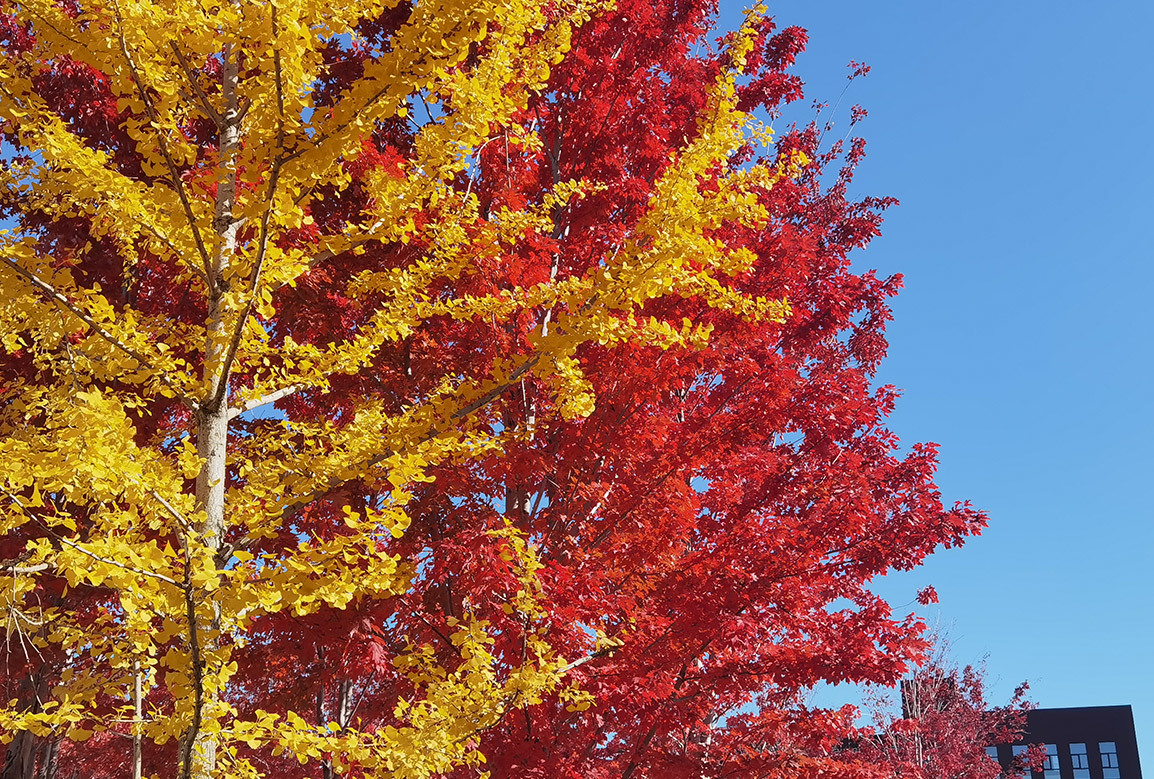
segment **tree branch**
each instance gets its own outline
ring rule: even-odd
[[[37,573],[48,569],[53,566],[48,562],[31,565],[20,565],[21,560],[9,560],[0,562],[0,573],[11,575],[18,575],[22,574]]]
[[[278,114],[278,124],[276,157],[272,164],[264,200],[266,205],[261,218],[257,251],[250,279],[248,300],[237,322],[220,368],[219,379],[207,408],[214,409],[219,408],[227,393],[229,377],[247,320],[253,310],[270,239],[270,224],[275,205],[275,198],[282,168],[285,161],[284,150],[285,137],[284,122],[284,100],[283,79],[280,53],[274,42],[274,61]],[[271,5],[273,38],[275,43],[278,28],[278,18],[276,4]]]
[[[197,96],[199,104],[206,116],[216,124],[218,128],[223,124],[223,117],[212,107],[211,102],[196,78],[191,65],[175,41],[170,41],[170,45],[190,85]]]
[[[210,256],[201,234],[187,194],[183,186],[179,169],[172,157],[163,134],[160,129],[160,121],[154,105],[142,81],[128,48],[123,29],[123,22],[118,3],[114,0],[113,7],[115,15],[118,40],[132,80],[150,121],[156,129],[157,142],[169,172],[172,187],[180,200],[196,246],[204,265],[204,273],[206,280],[212,277]]]
[[[131,566],[115,560],[98,555],[67,539],[57,534],[51,533],[59,542],[97,561],[114,566],[135,574],[153,578],[174,586],[180,586],[177,581],[164,575]]]
[[[193,523],[185,517],[178,511],[154,489],[141,485],[162,507],[166,509],[171,516],[181,525],[183,531],[187,533],[192,531],[194,527]]]
[[[87,313],[72,303],[52,285],[44,281],[9,257],[0,256],[2,261],[49,297],[54,302],[89,326],[108,343],[149,370],[157,380],[173,392],[180,401],[194,411],[199,408],[196,401],[186,396],[181,389],[156,368],[151,363],[144,355],[122,342],[98,323]]]
[[[243,414],[265,405],[277,402],[298,392],[305,388],[305,384],[293,384],[258,397],[229,408],[229,417],[230,421]]]
[[[419,446],[434,439],[446,431],[451,424],[468,416],[504,394],[538,363],[541,357],[539,352],[529,358],[520,366],[503,382],[476,400],[453,413],[443,425],[435,426],[415,441],[414,445]],[[283,507],[280,515],[283,517],[308,505],[349,480],[345,478],[331,477],[322,488],[312,492],[298,500]],[[387,450],[363,462],[357,471],[363,471],[396,454],[395,450]]]
[[[181,757],[180,779],[191,779],[195,752],[195,743],[201,728],[204,703],[204,663],[201,651],[194,593],[191,581],[188,577],[191,564],[191,559],[186,545],[185,559],[186,563],[186,580],[181,588],[184,594],[187,621],[189,629],[189,649],[192,661],[194,702],[192,722],[188,730],[182,735],[180,747]]]
[[[28,515],[49,534],[61,543],[97,561],[117,567],[132,573],[156,579],[176,586],[180,586],[178,582],[164,575],[131,566],[121,562],[98,555],[84,548],[78,544],[54,532],[37,517],[30,514]],[[18,497],[5,488],[0,487],[0,491],[3,491],[15,505],[27,514],[29,510]],[[52,567],[49,563],[44,563],[45,567]]]
[[[245,324],[253,309],[269,241],[269,226],[273,210],[273,200],[279,180],[282,160],[279,156],[273,165],[266,194],[267,207],[262,216],[257,254],[250,280],[248,301],[237,322],[221,365],[216,391],[207,405],[211,408],[219,408],[227,392],[229,375],[242,337]]]
[[[338,252],[326,249],[313,256],[308,262],[304,273],[309,272],[322,263],[364,244],[378,239],[371,234],[383,226],[383,221],[377,221],[367,229],[369,234],[351,240],[347,247]],[[274,292],[290,285],[291,281],[284,281],[274,287]],[[300,200],[298,197],[298,205]]]

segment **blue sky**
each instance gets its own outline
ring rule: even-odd
[[[969,499],[992,516],[990,529],[963,549],[940,552],[921,570],[885,581],[881,588],[896,605],[910,603],[917,588],[934,583],[942,603],[922,613],[950,634],[959,663],[989,658],[992,700],[1005,700],[1024,678],[1040,706],[1133,705],[1144,759],[1154,765],[1154,509],[1152,292],[1154,288],[1154,49],[1154,3],[1132,0],[1095,3],[979,0],[967,3],[782,0],[769,3],[780,24],[806,27],[812,40],[796,71],[807,81],[807,97],[836,101],[852,58],[873,66],[868,78],[854,82],[837,118],[844,129],[849,105],[860,103],[870,111],[859,132],[869,140],[868,156],[857,177],[858,194],[894,195],[903,203],[887,217],[883,237],[856,259],[859,267],[906,274],[906,289],[896,301],[890,352],[879,379],[905,389],[892,425],[906,443],[928,439],[941,444],[940,486],[947,501]],[[738,24],[742,2],[722,0],[723,26]],[[854,695],[843,688],[823,691],[822,704]]]

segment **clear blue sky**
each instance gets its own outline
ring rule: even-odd
[[[919,586],[935,584],[942,604],[922,612],[950,632],[958,662],[974,662],[988,653],[993,700],[1005,700],[1019,680],[1029,679],[1033,699],[1043,707],[1132,704],[1147,769],[1154,768],[1154,455],[1154,303],[1154,3],[1144,0],[1086,3],[1021,0],[948,3],[883,0],[769,0],[780,24],[807,27],[812,40],[796,71],[807,81],[807,98],[837,99],[850,58],[872,65],[872,74],[852,85],[839,118],[844,129],[848,104],[862,103],[871,113],[859,129],[870,145],[857,180],[859,193],[895,195],[903,204],[887,216],[883,237],[856,259],[860,267],[906,274],[906,289],[896,301],[890,355],[879,378],[906,391],[892,422],[904,442],[931,440],[941,444],[940,486],[947,501],[969,499],[992,516],[989,530],[962,549],[939,552],[924,568],[882,584],[894,604],[908,603]],[[721,0],[724,26],[736,25],[743,2]],[[824,690],[822,704],[852,691]]]

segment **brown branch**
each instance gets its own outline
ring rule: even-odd
[[[34,273],[26,269],[9,257],[0,256],[3,262],[39,289],[53,301],[90,327],[108,343],[139,363],[151,372],[156,379],[173,392],[180,401],[194,411],[200,406],[192,399],[188,397],[169,379],[160,371],[142,354],[118,339],[93,319],[90,315],[72,303],[52,285],[42,280]]]
[[[213,108],[207,95],[196,78],[191,65],[175,41],[170,41],[170,45],[190,85],[193,89],[206,116],[216,124],[218,128],[223,124],[223,117]]]
[[[602,649],[559,668],[557,671],[560,675],[568,672],[587,663],[607,656],[611,653],[611,649]]]
[[[542,354],[538,353],[530,357],[503,382],[476,400],[453,413],[445,424],[433,428],[417,439],[412,445],[420,446],[436,438],[448,430],[449,425],[466,417],[498,398],[519,382],[521,378],[539,362]],[[281,516],[286,516],[308,505],[349,480],[345,478],[331,477],[322,489],[314,491],[295,502],[285,505],[281,511]],[[387,450],[363,462],[358,470],[363,471],[396,454],[395,450]]]
[[[191,779],[196,740],[202,725],[202,712],[204,704],[204,665],[200,647],[194,592],[190,578],[191,558],[186,544],[185,558],[186,562],[186,580],[182,586],[186,610],[186,617],[189,628],[189,648],[192,661],[194,702],[192,722],[188,730],[182,736],[180,747],[181,755],[181,779]]]
[[[180,200],[197,248],[203,262],[205,279],[209,279],[212,275],[210,256],[201,234],[187,194],[183,186],[179,169],[172,157],[163,134],[160,129],[160,121],[154,104],[145,87],[129,51],[123,28],[123,22],[118,3],[114,0],[112,4],[116,20],[117,34],[123,56],[128,67],[129,73],[150,121],[156,129],[156,138],[170,175],[172,187]]]

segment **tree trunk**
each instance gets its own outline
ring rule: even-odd
[[[348,727],[351,717],[351,706],[352,680],[344,679],[338,683],[337,697],[335,715],[335,721],[342,731]],[[322,760],[322,779],[334,779],[338,776],[333,767],[331,760],[327,757]],[[317,721],[322,727],[325,723]]]
[[[35,737],[30,731],[20,731],[13,740],[9,743],[2,772],[0,772],[0,779],[33,779],[35,763]]]
[[[52,779],[56,776],[57,764],[57,758],[59,750],[60,738],[50,738],[45,741],[38,766],[35,775],[37,779]]]
[[[133,755],[132,769],[133,779],[141,779],[142,774],[142,691],[140,664],[137,660],[134,664],[133,687],[134,721],[132,727]]]
[[[3,766],[0,770],[0,779],[34,779],[36,763],[36,747],[37,739],[30,731],[19,731],[8,745]],[[46,671],[43,666],[38,671],[25,677],[21,685],[28,694],[27,710],[33,713],[41,712],[41,702],[47,698]]]
[[[203,464],[196,480],[197,505],[205,512],[202,523],[196,530],[219,564],[228,562],[220,559],[225,535],[226,463],[229,421],[230,334],[225,294],[229,288],[228,271],[236,249],[239,225],[234,214],[236,187],[236,155],[239,148],[241,119],[237,98],[238,64],[235,55],[227,44],[223,52],[222,93],[225,108],[219,129],[220,143],[216,209],[214,224],[217,240],[208,274],[208,311],[203,372],[204,395],[196,415],[196,447]],[[217,739],[194,724],[192,732],[185,735],[193,741],[181,774],[194,779],[209,779],[216,766]],[[191,643],[198,644],[201,658],[213,648],[215,632],[220,628],[220,606],[214,602],[211,623],[207,626],[189,625]],[[201,694],[196,722],[206,707],[212,707],[217,697]],[[200,633],[200,641],[192,640],[195,633]],[[190,624],[196,620],[190,608]]]

